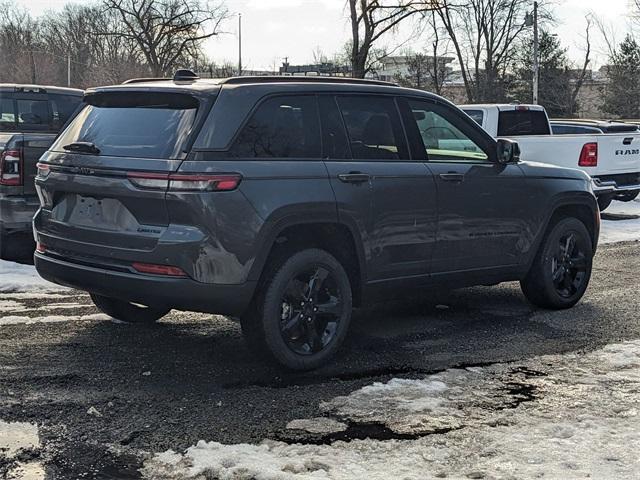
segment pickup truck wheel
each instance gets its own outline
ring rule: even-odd
[[[528,274],[521,282],[521,287],[527,299],[532,303],[543,308],[556,309],[570,308],[580,300],[586,291],[590,278],[592,268],[593,250],[590,234],[584,224],[576,218],[565,218],[556,223],[545,236]]]
[[[609,207],[613,200],[613,195],[602,195],[597,198],[597,202],[599,207],[599,209],[601,212],[605,210]]]
[[[171,309],[161,308],[147,307],[121,300],[94,294],[90,294],[91,299],[97,308],[104,313],[115,319],[130,323],[147,324],[154,323],[168,313]]]
[[[35,248],[35,243],[31,234],[19,233],[7,234],[5,233],[0,235],[0,259],[8,260],[16,262],[33,264],[33,256]]]
[[[640,191],[632,191],[616,195],[615,199],[624,202],[628,202],[632,201],[636,199],[640,193]]]
[[[336,354],[348,331],[352,312],[352,293],[348,275],[340,263],[326,251],[318,249],[307,249],[293,254],[275,266],[251,308],[241,319],[242,330],[251,349],[264,353],[284,367],[294,370],[308,370],[316,368],[325,363]]]

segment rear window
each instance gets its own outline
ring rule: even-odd
[[[540,110],[510,110],[506,111],[500,111],[499,115],[498,130],[498,136],[513,136],[536,135],[546,135],[550,134],[548,119],[544,111]]]
[[[92,95],[87,98],[87,104],[68,126],[52,147],[56,151],[64,151],[64,146],[76,142],[90,142],[99,149],[101,155],[129,157],[171,159],[181,157],[182,149],[190,133],[197,113],[198,100],[189,95],[169,93],[137,93],[105,93]]]
[[[0,103],[0,129],[7,131],[18,131],[22,132],[37,131],[55,132],[59,131],[81,102],[83,97],[76,95],[50,94],[43,93],[39,94],[14,94],[5,92],[1,94]]]

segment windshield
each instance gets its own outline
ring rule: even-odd
[[[85,142],[95,145],[101,155],[169,159],[180,158],[182,150],[190,132],[197,112],[198,101],[189,95],[168,93],[127,93],[116,93],[98,94],[87,98],[88,105],[82,110],[54,144],[52,150],[65,152],[64,146],[79,142]]]

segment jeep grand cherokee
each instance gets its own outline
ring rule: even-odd
[[[373,81],[323,78],[271,77],[204,80],[185,70],[168,80],[134,80],[122,85],[87,90],[84,107],[40,161],[36,182],[41,204],[34,221],[37,238],[36,265],[41,276],[54,282],[88,291],[97,307],[112,317],[132,322],[155,322],[172,308],[237,316],[249,345],[291,369],[314,369],[335,354],[347,334],[353,308],[375,300],[437,285],[451,288],[519,280],[526,297],[536,305],[553,309],[572,307],[586,291],[599,232],[598,209],[589,177],[580,171],[518,161],[517,143],[493,139],[462,111],[436,95]]]

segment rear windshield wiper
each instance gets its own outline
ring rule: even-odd
[[[61,147],[65,150],[84,153],[88,153],[96,155],[100,154],[100,149],[96,147],[93,143],[89,142],[85,142],[77,141]]]

